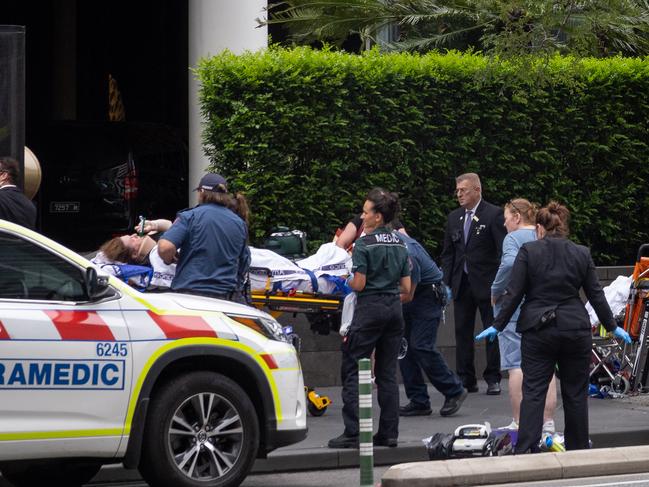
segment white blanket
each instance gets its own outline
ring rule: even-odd
[[[151,279],[147,286],[147,280],[143,276],[139,276],[129,279],[129,284],[141,287],[147,287],[148,290],[169,288],[174,277],[176,269],[176,263],[168,265],[164,263],[158,252],[158,246],[156,245],[149,254],[149,258],[153,272]],[[104,253],[100,251],[96,255],[91,262],[109,274],[119,277],[119,265],[125,264],[122,262],[112,261],[107,258]]]
[[[618,316],[625,308],[629,295],[630,288],[632,283],[632,278],[625,276],[618,276],[611,284],[603,288],[606,299],[611,309],[613,316]],[[586,305],[586,309],[589,315],[591,326],[594,326],[599,323],[599,319],[589,301]]]
[[[319,248],[316,254],[301,260],[294,262],[269,250],[251,247],[251,258],[250,281],[252,290],[266,290],[269,284],[271,291],[275,284],[283,290],[287,291],[292,289],[307,292],[312,292],[316,291],[329,294],[334,292],[337,286],[325,277],[328,276],[342,277],[348,275],[351,269],[351,258],[347,252],[333,243],[326,243]],[[316,280],[317,285],[314,291],[312,275]]]

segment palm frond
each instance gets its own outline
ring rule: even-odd
[[[424,51],[441,48],[449,48],[455,42],[460,39],[469,32],[482,29],[487,26],[487,22],[462,29],[452,30],[424,37],[409,38],[402,40],[384,44],[387,49],[393,51]]]
[[[295,40],[317,39],[341,43],[352,33],[359,33],[362,39],[376,39],[380,30],[389,25],[398,25],[402,36],[398,41],[381,44],[382,48],[393,50],[413,50],[422,51],[431,48],[469,46],[477,42],[479,50],[514,55],[531,53],[574,52],[601,55],[616,53],[636,55],[649,53],[649,0],[579,0],[559,2],[555,0],[285,0],[268,5],[268,19],[258,21],[263,24],[285,24]]]

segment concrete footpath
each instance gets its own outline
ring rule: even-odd
[[[511,421],[507,382],[502,381],[503,390],[500,396],[486,396],[486,384],[480,383],[480,392],[469,395],[458,413],[450,417],[441,417],[437,412],[444,399],[434,388],[429,387],[433,408],[433,415],[401,418],[399,443],[397,448],[374,448],[375,465],[394,465],[409,462],[420,462],[429,460],[422,440],[438,432],[452,433],[458,425],[488,422],[494,427],[508,425]],[[320,395],[328,395],[333,402],[322,417],[308,417],[309,434],[302,442],[272,452],[267,458],[256,462],[253,471],[257,473],[269,472],[331,469],[358,466],[358,450],[333,450],[326,447],[328,440],[341,434],[343,430],[341,411],[340,386],[315,389]],[[649,445],[649,395],[615,399],[589,399],[590,434],[595,449],[639,445]],[[139,478],[137,471],[128,471],[115,466],[103,468],[94,481],[134,480]],[[555,416],[558,431],[563,431],[563,412],[559,396],[559,407]],[[376,431],[378,406],[374,397],[375,416],[374,425]],[[403,388],[401,388],[401,404],[407,402]],[[593,456],[593,461],[597,463],[602,460]]]

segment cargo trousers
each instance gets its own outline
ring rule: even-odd
[[[399,347],[404,327],[402,309],[398,294],[379,293],[381,294],[359,295],[349,331],[342,344],[343,357],[341,370],[343,407],[342,412],[346,436],[359,436],[358,407],[358,359],[369,358],[375,349],[375,381],[377,386],[380,415],[377,436],[383,438],[398,439],[399,405],[399,392],[397,378],[397,364]]]

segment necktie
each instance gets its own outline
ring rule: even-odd
[[[467,242],[471,225],[472,217],[472,211],[468,210],[470,211],[466,211],[465,215],[464,228],[464,241],[466,245],[466,241]]]

